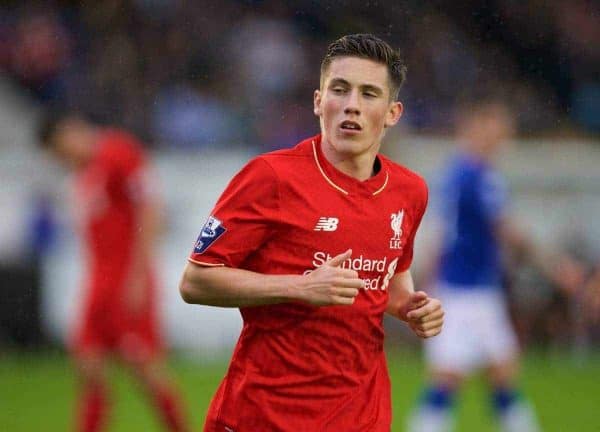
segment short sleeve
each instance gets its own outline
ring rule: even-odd
[[[271,166],[263,158],[256,158],[247,164],[231,181],[219,199],[207,221],[202,228],[189,259],[193,263],[209,266],[222,265],[235,268],[239,267],[248,256],[265,242],[276,229],[279,210],[279,185],[276,174]]]
[[[410,225],[410,231],[407,237],[406,243],[403,247],[403,253],[398,262],[396,269],[396,274],[401,273],[409,269],[412,263],[414,251],[414,242],[417,232],[427,208],[428,200],[429,195],[427,185],[424,180],[421,179],[420,186],[418,190],[418,194],[415,198],[415,205],[413,208],[413,219]]]

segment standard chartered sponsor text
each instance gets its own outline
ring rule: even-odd
[[[379,273],[376,277],[370,278],[363,278],[365,283],[364,290],[386,290],[390,279],[394,273],[397,264],[398,258],[393,259],[388,266],[388,257],[384,257],[380,259],[373,259],[365,257],[361,255],[349,259],[343,262],[341,266],[342,268],[354,270],[358,272],[374,272]],[[318,268],[333,257],[329,253],[321,251],[316,251],[313,255],[313,259],[312,263],[314,268]],[[308,269],[303,274],[308,274],[315,269]],[[384,278],[382,284],[382,277],[384,273],[387,273]]]

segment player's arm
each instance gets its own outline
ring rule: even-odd
[[[599,262],[589,279],[585,284],[584,289],[584,312],[587,319],[593,323],[600,323],[600,264]]]
[[[475,194],[474,199],[478,202],[483,215],[494,228],[494,233],[501,247],[515,257],[518,262],[527,262],[537,269],[547,278],[556,283],[562,288],[568,290],[571,285],[578,283],[575,279],[576,274],[569,271],[567,260],[558,254],[544,250],[535,244],[532,238],[512,215],[508,212],[508,190],[504,180],[496,174],[488,173],[479,179],[473,189]]]
[[[144,199],[136,204],[134,216],[136,221],[133,242],[133,248],[129,270],[128,278],[124,286],[124,299],[130,312],[136,313],[143,309],[144,304],[148,300],[147,291],[149,285],[147,280],[148,266],[152,258],[157,239],[163,226],[162,208],[156,198],[145,197]]]
[[[532,239],[511,216],[505,215],[496,222],[496,231],[499,238],[504,247],[517,257],[519,261],[526,261],[536,268],[548,279],[556,284],[562,290],[569,294],[582,285],[584,273],[582,267],[566,255],[555,251],[547,251],[538,246]]]
[[[406,271],[399,273],[392,277],[388,286],[389,299],[386,311],[389,314],[406,322],[406,317],[404,313],[404,308],[409,300],[411,294],[414,293],[414,281],[410,270],[406,270]]]
[[[206,266],[188,262],[184,270],[179,287],[182,298],[188,303],[225,307],[246,307],[298,301],[319,306],[332,305],[351,305],[363,284],[356,271],[342,268],[341,264],[351,256],[352,251],[349,250],[336,256],[307,275],[267,275],[246,270],[221,266]]]
[[[410,269],[397,274],[392,278],[388,287],[389,293],[389,300],[386,312],[391,315],[401,320],[406,322],[416,335],[423,338],[428,338],[436,335],[440,333],[442,328],[444,313],[441,303],[438,299],[431,298],[423,291],[414,292],[414,284]]]
[[[138,204],[135,213],[137,229],[135,235],[132,269],[139,272],[144,271],[149,259],[153,254],[157,239],[163,227],[163,216],[162,207],[156,197],[147,198],[142,202]]]
[[[163,227],[163,211],[162,204],[153,181],[154,175],[152,168],[145,160],[144,156],[136,146],[122,146],[119,156],[114,164],[114,175],[128,200],[131,204],[134,218],[131,260],[129,264],[127,278],[123,287],[123,298],[126,306],[131,313],[139,313],[148,302],[148,272],[155,250],[157,240]]]
[[[518,224],[512,216],[505,214],[497,219],[495,228],[497,236],[503,246],[519,256],[524,257],[535,264],[544,265],[541,260],[531,240],[519,226]]]

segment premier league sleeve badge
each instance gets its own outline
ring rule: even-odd
[[[208,220],[206,221],[196,242],[194,249],[194,253],[200,254],[204,252],[211,246],[213,242],[217,240],[226,230],[221,221],[213,216],[209,216]]]

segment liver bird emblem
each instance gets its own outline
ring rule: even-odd
[[[402,235],[402,225],[404,214],[404,210],[401,210],[397,213],[392,213],[391,216],[391,227],[394,232],[394,234],[392,238],[392,240],[400,240],[400,239]]]

